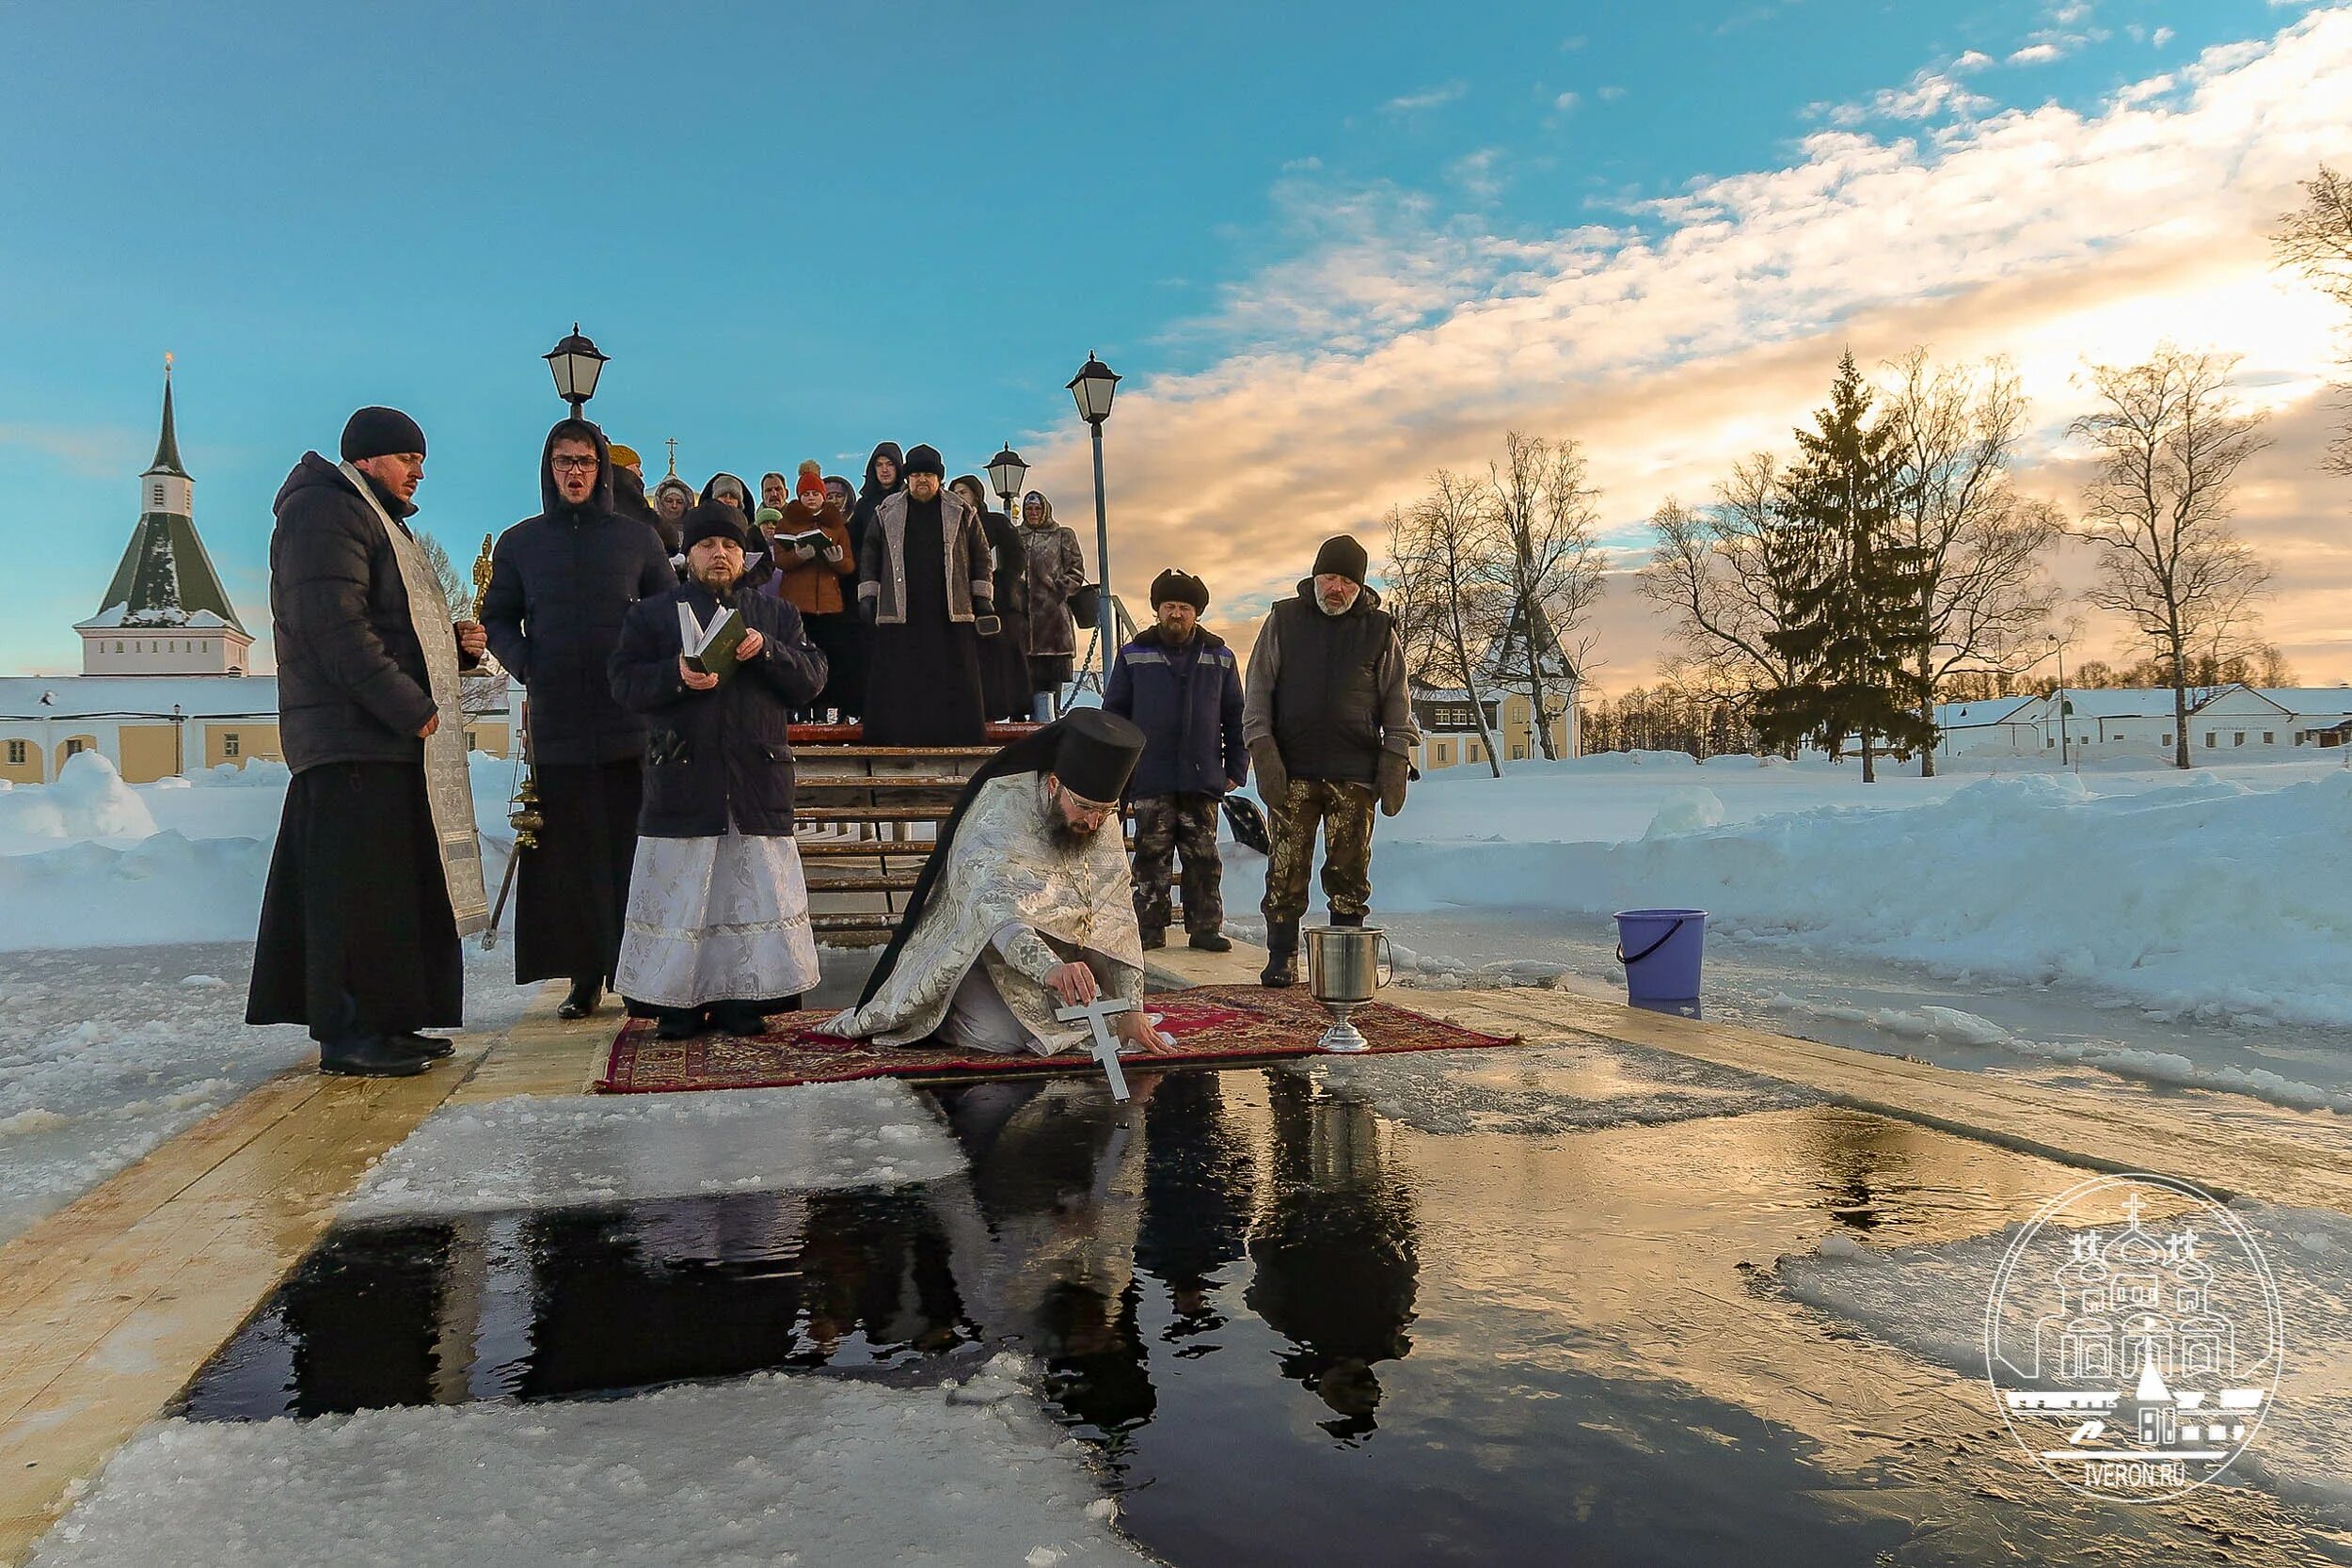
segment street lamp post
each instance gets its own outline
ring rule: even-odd
[[[577,322],[572,332],[543,356],[549,366],[559,395],[571,405],[572,417],[580,419],[585,403],[593,397],[600,373],[609,357],[596,349],[593,341],[580,334]]]
[[[1115,618],[1107,554],[1107,527],[1103,452],[1103,424],[1109,415],[1119,376],[1090,352],[1089,359],[1069,385],[1081,416],[1090,427],[1093,457],[1098,553],[1098,640],[1100,647],[1102,690],[1106,696],[1116,643],[1114,629]]]
[[[2066,641],[2054,635],[2051,640],[2057,658],[2057,689],[2055,696],[2055,705],[2058,717],[2061,769],[2066,768],[2069,759],[2069,742],[2067,729],[2068,707],[2063,667],[2063,651]]]
[[[1022,518],[1014,507],[1015,498],[1021,494],[1028,466],[1008,444],[987,463],[986,468],[995,492],[1005,503],[1009,520],[1018,525]]]

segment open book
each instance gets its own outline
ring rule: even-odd
[[[805,547],[820,556],[832,543],[821,528],[814,528],[803,531],[787,534],[779,533],[771,535],[774,549],[779,553]]]
[[[739,608],[723,607],[707,626],[701,625],[690,605],[682,601],[677,605],[682,648],[687,664],[694,670],[725,679],[737,667],[736,651],[748,630]]]

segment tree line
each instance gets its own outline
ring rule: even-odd
[[[2265,416],[2233,386],[2239,356],[2165,341],[2139,363],[2085,365],[2090,405],[2066,430],[2087,471],[2071,515],[2014,483],[2032,411],[2007,359],[1944,365],[1915,347],[1867,379],[1850,350],[1790,451],[1750,453],[1695,506],[1669,497],[1647,520],[1653,545],[1633,587],[1666,615],[1672,651],[1659,684],[1580,709],[1585,750],[1858,753],[1866,783],[1888,754],[1933,774],[1937,705],[2055,688],[2069,641],[2049,562],[2069,536],[2091,547],[2097,575],[2081,599],[2128,628],[2122,649],[2067,673],[2069,685],[2169,688],[2174,705],[2174,765],[2189,767],[2187,710],[2200,687],[2292,684],[2284,660],[2259,638],[2259,608],[2272,573],[2232,526],[2239,472],[2266,444]],[[1439,470],[1420,500],[1391,511],[1391,592],[1416,683],[1466,695],[1491,771],[1502,770],[1486,704],[1503,689],[1528,693],[1537,711],[1590,651],[1581,630],[1606,585],[1597,493],[1579,442],[1512,432],[1484,475]],[[2352,183],[2323,165],[2272,237],[2277,257],[2352,310]],[[2325,466],[2352,476],[2352,392]],[[1555,746],[1539,716],[1535,727],[1545,757]]]

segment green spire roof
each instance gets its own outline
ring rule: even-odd
[[[183,478],[188,477],[183,466],[177,443],[169,367],[167,358],[160,437],[154,459],[146,472],[150,474],[161,473]]]

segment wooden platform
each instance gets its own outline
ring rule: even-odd
[[[513,1029],[463,1038],[458,1055],[420,1079],[381,1082],[329,1080],[300,1069],[267,1082],[0,1249],[0,1563],[16,1563],[51,1522],[69,1486],[163,1409],[316,1243],[367,1166],[440,1105],[585,1091],[618,1015],[568,1024],[552,1017],[561,988],[550,985]],[[1533,1044],[1619,1040],[1810,1085],[1854,1108],[2037,1153],[2090,1170],[2146,1170],[2181,1177],[2217,1192],[2352,1212],[2352,1148],[2246,1124],[2217,1130],[2182,1106],[2144,1099],[2109,1105],[2029,1084],[1619,1006],[1565,992],[1529,989],[1466,992],[1390,991],[1385,999],[1474,1028],[1522,1032]],[[1225,956],[1173,946],[1149,956],[1161,985],[1254,982],[1264,953],[1240,943]]]

